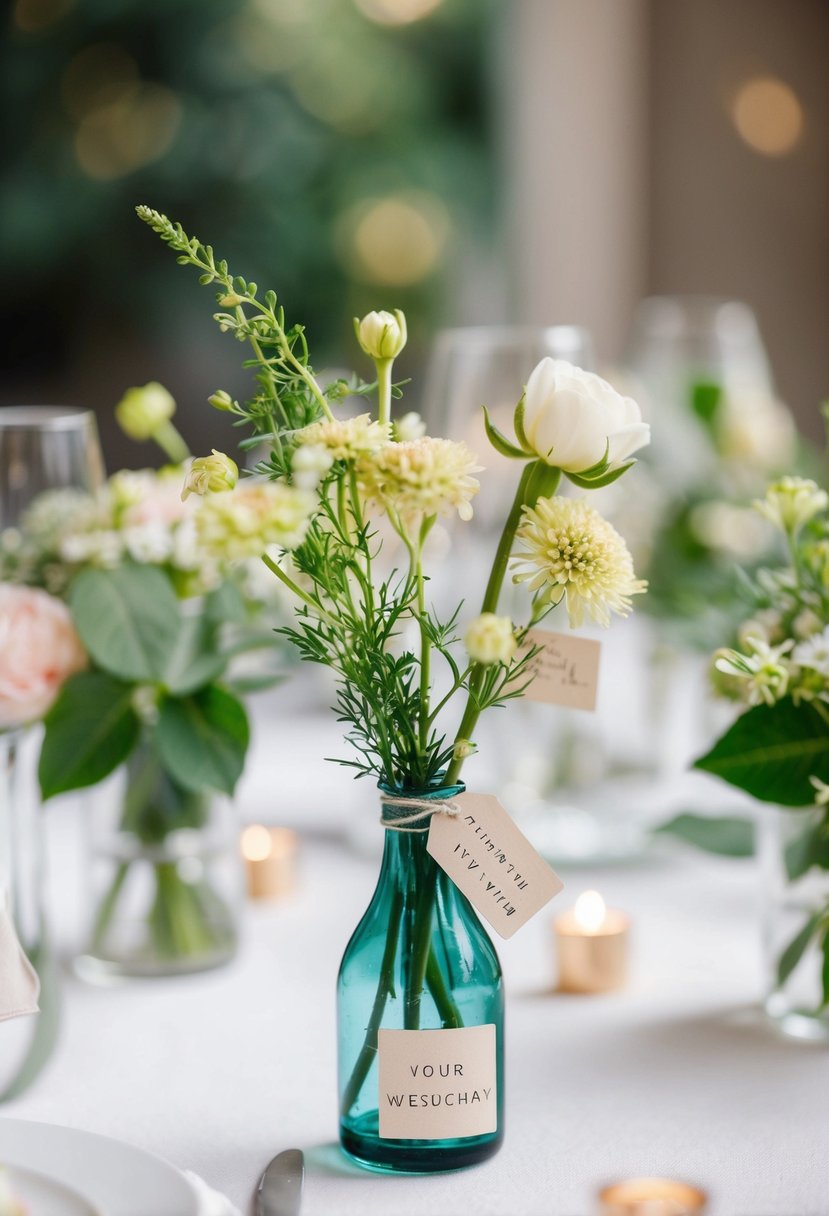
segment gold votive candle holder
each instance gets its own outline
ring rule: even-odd
[[[684,1182],[667,1178],[651,1177],[641,1177],[618,1182],[604,1188],[599,1194],[599,1216],[698,1216],[706,1210],[708,1197],[703,1190]]]
[[[250,899],[258,901],[275,901],[292,893],[295,888],[298,844],[297,834],[292,829],[254,824],[247,827],[242,831],[240,845],[245,869],[247,893]]]
[[[629,947],[629,918],[617,909],[608,909],[598,892],[588,890],[580,896],[573,909],[566,911],[554,921],[558,960],[558,991],[585,994],[608,992],[622,988],[627,983]]]

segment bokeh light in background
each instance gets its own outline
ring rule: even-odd
[[[783,81],[774,77],[764,76],[750,79],[741,85],[733,101],[732,114],[734,124],[740,136],[753,150],[770,157],[786,155],[794,150],[800,141],[804,123],[802,107],[793,89]]]
[[[293,318],[307,325],[317,358],[343,366],[355,360],[349,317],[375,307],[404,307],[410,320],[410,360],[422,357],[434,326],[453,310],[450,297],[457,259],[493,242],[492,142],[486,104],[485,65],[493,5],[487,0],[210,0],[16,0],[5,22],[0,49],[5,108],[17,119],[9,131],[0,197],[0,255],[18,290],[2,302],[6,349],[2,401],[64,400],[98,409],[111,462],[152,460],[154,453],[124,447],[107,417],[126,386],[156,378],[168,385],[179,403],[184,431],[198,418],[198,445],[232,443],[227,420],[202,411],[202,400],[219,386],[241,393],[248,385],[235,346],[214,334],[211,296],[181,272],[134,217],[134,205],[144,201],[168,213],[215,246],[237,271],[277,290]],[[467,253],[459,256],[452,233],[463,233]]]

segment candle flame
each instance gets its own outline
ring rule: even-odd
[[[251,825],[244,830],[241,837],[241,848],[244,858],[250,861],[264,861],[271,855],[273,848],[273,842],[271,832],[265,827],[261,825]]]
[[[576,922],[586,933],[596,933],[601,927],[606,917],[606,903],[597,891],[589,890],[582,893],[578,898],[575,905],[573,914]]]

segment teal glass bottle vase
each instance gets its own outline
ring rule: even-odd
[[[426,850],[428,818],[418,818],[407,831],[387,827],[382,865],[376,890],[343,955],[338,981],[340,1136],[343,1149],[361,1165],[386,1172],[421,1173],[451,1170],[481,1162],[497,1152],[503,1139],[503,983],[497,953],[470,903]],[[386,819],[409,814],[405,797],[441,801],[462,791],[463,785],[410,793],[383,809]]]

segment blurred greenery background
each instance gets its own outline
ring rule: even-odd
[[[228,441],[227,420],[202,406],[216,387],[246,391],[238,346],[214,332],[212,297],[136,219],[134,204],[148,202],[212,244],[236,271],[278,291],[291,319],[307,324],[317,361],[346,367],[354,358],[351,317],[374,307],[404,307],[410,320],[409,369],[415,364],[444,312],[457,263],[491,244],[498,220],[486,79],[493,6],[488,0],[15,0],[5,20],[0,57],[3,86],[5,168],[2,180],[0,242],[5,273],[2,402],[59,401],[97,409],[109,465],[151,462],[155,455],[119,440],[110,412],[126,386],[158,378],[179,400],[181,428],[196,450]]]

